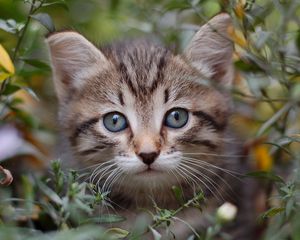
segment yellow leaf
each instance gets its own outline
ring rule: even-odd
[[[1,67],[6,71],[11,74],[14,74],[15,73],[15,69],[13,64],[8,54],[1,44],[0,45],[0,67]]]
[[[235,29],[231,26],[229,26],[227,30],[229,37],[231,38],[233,42],[244,48],[246,48],[248,44],[247,45],[247,41],[245,37],[241,31]]]
[[[10,76],[12,75],[10,73],[2,72],[0,69],[0,82],[1,82]]]
[[[273,160],[270,154],[269,153],[268,148],[264,145],[256,145],[253,150],[254,156],[258,170],[267,171],[271,170],[273,164]]]
[[[237,17],[241,20],[243,19],[245,14],[244,10],[244,6],[242,2],[238,2],[234,9],[234,11]]]

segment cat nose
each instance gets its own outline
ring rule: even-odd
[[[160,152],[143,152],[137,155],[141,158],[141,160],[147,165],[151,165],[155,160],[158,157],[159,153]]]

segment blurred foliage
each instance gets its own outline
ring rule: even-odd
[[[299,189],[300,173],[300,45],[300,0],[119,0],[0,0],[0,164],[10,170],[15,179],[15,185],[0,188],[0,239],[119,239],[127,236],[131,239],[139,239],[143,233],[150,231],[156,239],[160,239],[160,234],[154,229],[163,223],[167,228],[169,222],[176,217],[177,211],[157,208],[157,213],[153,214],[154,225],[147,227],[138,225],[131,233],[115,227],[107,231],[94,224],[104,222],[117,222],[122,220],[121,216],[100,216],[94,219],[91,214],[97,207],[107,204],[106,193],[98,193],[90,186],[80,181],[80,175],[72,170],[66,173],[61,171],[59,162],[52,162],[52,175],[48,177],[43,176],[42,171],[49,166],[50,160],[54,158],[54,145],[56,133],[56,103],[50,78],[51,74],[47,52],[44,41],[44,35],[55,29],[75,29],[97,44],[105,44],[113,40],[138,37],[148,37],[156,39],[176,52],[180,52],[200,26],[217,13],[226,11],[233,17],[234,25],[228,31],[235,45],[234,62],[236,69],[234,86],[230,91],[234,100],[234,112],[231,121],[237,131],[246,141],[244,152],[248,155],[254,171],[249,176],[260,179],[264,192],[258,193],[259,205],[254,211],[262,215],[257,220],[261,227],[260,239],[273,240],[300,239]],[[222,236],[222,226],[216,219],[204,233],[195,233],[195,239],[213,239],[217,236]],[[201,206],[199,193],[191,202],[183,203],[182,208],[196,202]],[[180,198],[180,193],[175,188],[174,193]]]

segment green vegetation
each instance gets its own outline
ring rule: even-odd
[[[120,228],[105,229],[96,224],[103,223],[112,223],[116,225],[123,220],[122,216],[112,215],[95,216],[91,213],[101,207],[109,207],[109,200],[106,193],[99,193],[90,185],[81,181],[85,176],[70,169],[67,173],[62,172],[59,161],[51,161],[51,175],[43,176],[44,169],[50,165],[56,133],[55,120],[56,104],[51,79],[51,71],[43,36],[50,31],[68,28],[77,30],[96,43],[103,44],[115,39],[133,37],[155,36],[176,52],[180,52],[200,25],[219,12],[225,11],[231,14],[234,24],[228,31],[235,45],[234,63],[237,68],[234,86],[230,91],[235,103],[235,112],[231,120],[236,130],[246,141],[244,152],[249,154],[249,160],[254,170],[247,175],[261,181],[264,191],[256,193],[260,201],[258,209],[253,209],[259,216],[257,222],[261,230],[260,239],[271,240],[300,239],[300,194],[299,190],[300,174],[300,6],[299,0],[249,0],[245,1],[231,0],[92,0],[83,1],[75,0],[0,0],[0,145],[0,164],[6,169],[10,170],[14,178],[14,184],[5,187],[0,185],[0,239],[117,239],[143,239],[143,234],[150,232],[156,239],[160,239],[160,235],[156,230],[159,225],[167,228],[178,212],[192,205],[200,208],[204,197],[202,193],[196,194],[194,198],[182,203],[182,207],[176,210],[159,209],[151,215],[154,223],[148,226],[139,220],[130,233]],[[224,239],[231,239],[221,231],[224,224],[217,215],[211,217],[211,226],[203,232],[195,233],[190,239],[216,239],[217,235]],[[180,190],[174,187],[174,193],[180,201]],[[4,178],[5,173],[0,169]]]

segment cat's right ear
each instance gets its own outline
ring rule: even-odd
[[[78,33],[69,31],[70,32],[64,32],[54,33],[47,37],[46,42],[48,43],[50,52],[50,57],[52,65],[55,89],[59,100],[62,101],[71,93],[81,88],[90,74],[91,75],[98,70],[106,65],[108,61],[101,51],[85,38]]]
[[[184,52],[184,56],[185,56],[192,66],[205,76],[213,80],[217,83],[228,86],[232,83],[233,77],[232,54],[233,56],[233,44],[228,33],[228,29],[232,23],[231,18],[227,13],[223,13],[214,17],[204,25],[200,29],[194,36]]]

